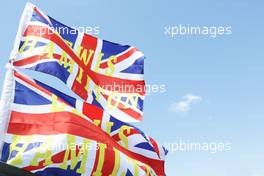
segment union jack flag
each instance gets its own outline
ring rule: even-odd
[[[3,121],[0,125],[0,132],[1,152],[0,161],[40,175],[66,175],[121,176],[139,175],[164,176],[164,161],[167,150],[161,146],[152,138],[133,125],[128,122],[142,121],[143,111],[143,102],[145,94],[144,69],[144,55],[134,47],[126,45],[122,45],[103,40],[78,31],[65,25],[46,15],[34,5],[28,3],[22,15],[5,82],[0,110],[0,115]],[[77,96],[71,96],[48,84],[29,77],[19,71],[21,67],[50,75],[58,79],[74,92]]]
[[[64,83],[83,100],[106,110],[109,114],[122,121],[127,122],[134,122],[142,120],[143,112],[143,102],[145,94],[144,69],[144,56],[142,52],[131,46],[114,43],[98,38],[76,30],[65,25],[46,15],[40,10],[32,4],[27,4],[22,17],[14,48],[11,55],[12,61],[15,67],[30,69],[52,75],[59,79]]]
[[[70,106],[76,109],[79,113],[83,114],[89,118],[93,122],[109,135],[117,142],[124,147],[131,151],[150,158],[160,160],[164,160],[167,153],[166,149],[158,144],[155,140],[133,125],[129,123],[121,121],[112,116],[107,112],[100,108],[96,106],[75,98],[68,95],[44,83],[37,80],[34,80],[35,83],[49,91],[53,94],[60,98]],[[125,137],[124,141],[121,137]],[[29,79],[31,78],[26,78]]]
[[[161,153],[155,156],[147,152],[144,154],[138,150],[123,146],[118,143],[119,139],[115,135],[115,131],[120,129],[121,121],[114,120],[117,125],[113,125],[114,129],[110,130],[109,135],[104,125],[104,121],[111,121],[111,116],[96,108],[86,103],[82,104],[75,99],[69,97],[65,94],[47,86],[40,82],[35,81],[22,74],[15,70],[9,79],[11,90],[13,97],[10,105],[4,105],[8,108],[10,118],[8,124],[7,132],[4,136],[4,142],[1,155],[1,161],[6,163],[40,175],[71,175],[75,176],[86,175],[103,176],[134,175],[164,175],[164,161]],[[129,139],[129,143],[134,140],[139,139],[139,148],[155,152],[162,152],[157,146],[155,141],[131,125],[132,135],[136,139]],[[92,117],[97,120],[102,118],[102,122],[99,127],[94,123],[94,119],[88,117]],[[88,108],[81,108],[83,114],[78,111],[77,104]],[[146,145],[146,141],[148,141],[149,146]],[[130,147],[135,147],[134,144]]]

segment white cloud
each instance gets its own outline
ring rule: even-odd
[[[198,103],[202,101],[202,97],[200,96],[195,95],[191,94],[186,94],[188,95],[183,96],[181,101],[175,102],[170,105],[169,110],[173,112],[188,112],[190,110],[191,106],[192,105]]]

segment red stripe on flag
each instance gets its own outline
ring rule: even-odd
[[[52,96],[52,94],[48,91],[42,87],[38,85],[34,82],[30,80],[24,76],[15,71],[14,74],[15,78],[17,78],[28,84],[33,87],[40,90],[41,91],[50,96]]]
[[[97,141],[101,143],[105,143],[110,148],[114,147],[126,155],[132,158],[148,165],[155,170],[156,174],[164,174],[164,161],[148,158],[130,151],[129,151],[121,146],[108,135],[104,132],[98,127],[86,120],[82,118],[75,114],[68,112],[58,112],[39,114],[34,114],[24,113],[12,111],[11,113],[9,125],[8,129],[8,133],[20,135],[41,135],[64,134],[69,134],[86,138]]]
[[[116,61],[114,63],[114,61],[111,63],[115,64],[119,63],[126,59],[136,52],[138,50],[135,48],[133,48],[131,49],[125,53],[117,57]],[[108,67],[107,61],[104,62],[103,61],[100,65],[100,69],[101,68],[103,69]]]
[[[82,68],[84,70],[90,70],[92,62],[92,61],[96,59],[95,57],[94,59],[95,54],[94,54],[96,49],[97,43],[97,38],[94,37],[90,35],[84,35],[81,43],[82,49],[81,49],[79,54],[81,56],[85,49],[87,53],[87,58],[83,58],[81,59],[86,59],[90,58],[90,59],[87,63],[87,65],[83,64],[85,63],[83,62],[78,63],[81,69]],[[87,75],[85,74],[84,73],[81,79],[81,82],[79,82],[75,79],[71,88],[75,93],[85,100],[87,100],[89,96],[93,96],[85,89],[87,82]],[[93,52],[93,53],[90,57],[89,51],[92,50]],[[78,69],[78,74],[76,75],[79,75],[81,71],[82,70]],[[95,79],[94,81],[96,82]]]
[[[149,138],[151,143],[155,151],[158,155],[160,158],[160,153],[158,145],[154,139],[150,137]]]
[[[21,60],[15,61],[14,61],[13,65],[19,67],[29,64],[35,63],[36,62],[40,60],[47,59],[48,59],[47,57],[47,53],[40,55],[36,55],[25,58]]]
[[[94,52],[91,56],[91,58],[88,63],[86,67],[84,64],[85,63],[82,63],[83,67],[81,68],[87,67],[89,70],[91,67],[92,61],[93,63],[95,59],[96,59],[98,58],[94,58],[97,45],[98,41],[98,39],[90,35],[86,34],[84,34],[83,37],[81,44],[82,47],[86,49],[88,50],[86,51],[93,50]]]
[[[89,104],[85,102],[84,101],[83,106],[82,113],[88,117],[93,121],[96,120],[100,120],[102,122],[103,115],[104,111],[100,108],[95,105]]]
[[[61,55],[57,54],[53,54],[53,58],[49,58],[48,55],[48,53],[44,53],[40,55],[35,55],[19,60],[13,62],[14,67],[15,66],[20,67],[31,64],[35,63],[41,60],[54,59],[55,59],[59,60],[61,57]],[[69,60],[69,58],[66,59]]]
[[[18,79],[19,79],[33,87],[46,94],[51,97],[52,95],[53,94],[37,84],[33,81],[17,72],[16,70],[14,73],[15,78]],[[59,97],[57,97],[57,101],[61,102],[65,104],[69,105],[69,104]]]

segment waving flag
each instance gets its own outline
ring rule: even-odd
[[[126,45],[122,45],[103,40],[78,31],[65,25],[46,15],[40,10],[32,4],[27,4],[22,17],[15,44],[11,57],[14,66],[25,68],[49,74],[59,79],[63,82],[83,100],[106,110],[112,116],[124,122],[133,122],[142,120],[143,110],[143,102],[145,94],[144,69],[144,55],[134,47]]]
[[[129,123],[123,122],[119,120],[112,116],[102,109],[96,106],[83,101],[79,100],[64,93],[41,82],[37,80],[34,80],[35,84],[39,85],[49,91],[53,94],[60,98],[70,106],[76,109],[78,112],[83,114],[91,120],[95,124],[108,134],[117,142],[124,147],[131,151],[150,158],[160,160],[164,160],[167,153],[166,149],[158,144],[155,140],[147,135],[139,129]],[[29,79],[31,78],[26,78]]]
[[[7,132],[4,136],[4,142],[1,157],[1,161],[6,163],[40,175],[91,175],[98,176],[109,175],[113,176],[126,175],[164,175],[164,161],[140,155],[125,148],[120,145],[111,137],[84,115],[80,113],[66,102],[52,93],[21,74],[14,72],[14,79],[9,81],[13,84],[13,98],[8,110],[10,118],[8,125]]]

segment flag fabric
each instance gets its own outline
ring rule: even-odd
[[[27,171],[46,176],[65,175],[79,176],[83,175],[104,176],[164,176],[164,162],[167,151],[152,138],[130,123],[141,121],[143,116],[143,102],[145,94],[144,69],[144,54],[134,47],[126,45],[122,45],[104,40],[76,30],[63,24],[48,16],[32,4],[28,3],[22,15],[14,47],[11,54],[3,90],[0,111],[1,120],[0,127],[0,161]],[[48,83],[39,81],[38,78],[32,79],[21,72],[20,68],[41,72],[59,80],[76,95],[69,95],[56,87],[52,87]]]
[[[109,114],[107,112],[96,106],[79,100],[63,93],[39,81],[35,80],[35,82],[51,92],[66,102],[71,106],[77,109],[78,112],[85,115],[98,126],[104,131],[108,134],[121,145],[126,148],[130,150],[145,156],[155,159],[164,160],[167,153],[166,149],[158,144],[154,139],[148,136],[143,132],[139,129],[133,125],[126,122],[122,122]]]
[[[83,175],[104,176],[114,176],[159,175],[164,175],[164,161],[159,159],[155,159],[138,154],[127,149],[118,144],[116,140],[96,125],[91,119],[79,112],[62,99],[30,79],[15,71],[12,78],[10,76],[9,81],[12,86],[12,97],[11,104],[7,106],[9,113],[9,119],[3,145],[1,152],[1,161],[6,163],[40,175],[47,175],[51,176],[60,175],[66,175],[79,176]]]
[[[32,4],[27,4],[21,19],[20,27],[18,31],[14,48],[11,55],[13,65],[18,68],[24,68],[33,70],[51,75],[59,79],[64,83],[83,100],[106,110],[112,116],[124,122],[134,122],[141,121],[143,116],[143,102],[145,94],[144,69],[144,54],[134,47],[127,45],[122,45],[101,39],[76,30],[65,25],[48,16]]]
[[[149,158],[160,160],[164,161],[167,151],[164,147],[160,146],[155,140],[133,125],[126,122],[123,122],[113,117],[102,109],[96,106],[80,100],[70,96],[44,83],[37,80],[33,80],[27,76],[23,74],[26,78],[35,84],[47,90],[54,95],[55,95],[62,100],[68,105],[74,108],[77,112],[82,114],[86,116],[88,120],[92,122],[115,140],[119,144],[127,149],[131,151]],[[53,99],[54,102],[58,101]],[[21,72],[16,74],[22,74]]]

